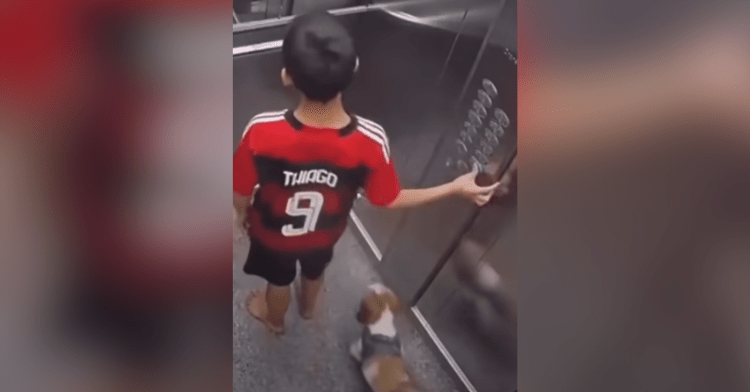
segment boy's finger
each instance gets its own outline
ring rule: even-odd
[[[472,165],[472,169],[471,173],[473,177],[476,177],[479,171],[479,165],[475,163]]]
[[[495,189],[499,187],[501,184],[502,183],[498,182],[494,184],[486,187],[481,187],[479,188],[479,192],[483,194],[487,193],[491,193],[495,191]]]

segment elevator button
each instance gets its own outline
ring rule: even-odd
[[[500,123],[500,124],[503,128],[507,128],[510,124],[510,120],[506,113],[501,109],[496,107],[495,112],[495,116]]]
[[[469,120],[473,126],[477,127],[482,125],[482,120],[480,116],[473,110],[469,110]]]
[[[486,92],[492,97],[494,97],[498,95],[498,91],[496,87],[493,82],[488,79],[484,79],[482,82],[483,87]]]
[[[499,141],[498,137],[488,129],[487,128],[485,133],[487,142],[491,146],[496,146],[500,144]],[[489,135],[488,133],[487,135],[487,131],[490,131]]]
[[[455,142],[457,146],[457,149],[459,154],[463,154],[467,153],[468,150],[467,147],[463,141],[459,139],[458,138]]]
[[[467,172],[470,170],[469,166],[466,162],[462,160],[458,160],[456,164],[457,168],[462,172]]]
[[[478,97],[480,102],[485,108],[489,109],[492,105],[492,100],[488,93],[483,90],[479,89],[481,90],[478,90]]]
[[[482,153],[486,156],[490,156],[492,155],[494,151],[492,147],[488,141],[487,141],[482,140],[480,144]]]
[[[473,108],[474,110],[482,119],[486,117],[488,113],[486,109],[479,100],[474,100],[473,103]]]

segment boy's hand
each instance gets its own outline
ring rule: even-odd
[[[479,206],[482,206],[489,202],[495,191],[501,184],[499,182],[489,186],[483,187],[476,184],[476,179],[479,169],[477,165],[474,165],[473,170],[470,172],[455,179],[452,183],[456,193],[472,201]]]
[[[235,209],[235,215],[234,213],[235,222],[235,226],[239,231],[239,236],[235,235],[236,239],[238,238],[249,237],[249,223],[247,218],[247,214],[246,210],[242,210],[245,212],[240,212]]]

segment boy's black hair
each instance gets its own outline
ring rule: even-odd
[[[300,91],[309,99],[321,102],[328,102],[349,86],[353,78],[357,61],[353,39],[344,25],[332,15],[323,11],[318,11],[295,17],[284,39],[282,49],[283,62],[287,73],[293,81],[296,88]]]

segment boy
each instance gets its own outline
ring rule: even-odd
[[[234,157],[233,168],[234,203],[241,224],[249,229],[251,248],[244,269],[246,273],[262,277],[268,281],[266,292],[254,291],[249,298],[248,311],[276,334],[283,333],[284,316],[290,302],[290,286],[296,276],[296,261],[300,260],[302,275],[299,302],[300,315],[305,319],[312,318],[314,305],[323,281],[323,273],[332,256],[333,247],[345,229],[349,212],[360,188],[374,205],[390,208],[413,207],[454,195],[461,195],[481,205],[487,203],[498,184],[481,188],[474,183],[476,170],[449,183],[428,189],[402,190],[390,154],[387,136],[380,125],[347,112],[343,107],[341,93],[351,82],[359,64],[352,37],[334,16],[324,12],[316,12],[295,18],[283,42],[282,52],[284,67],[280,75],[285,86],[293,86],[302,93],[301,104],[294,110],[266,113],[255,116],[247,127]]]

